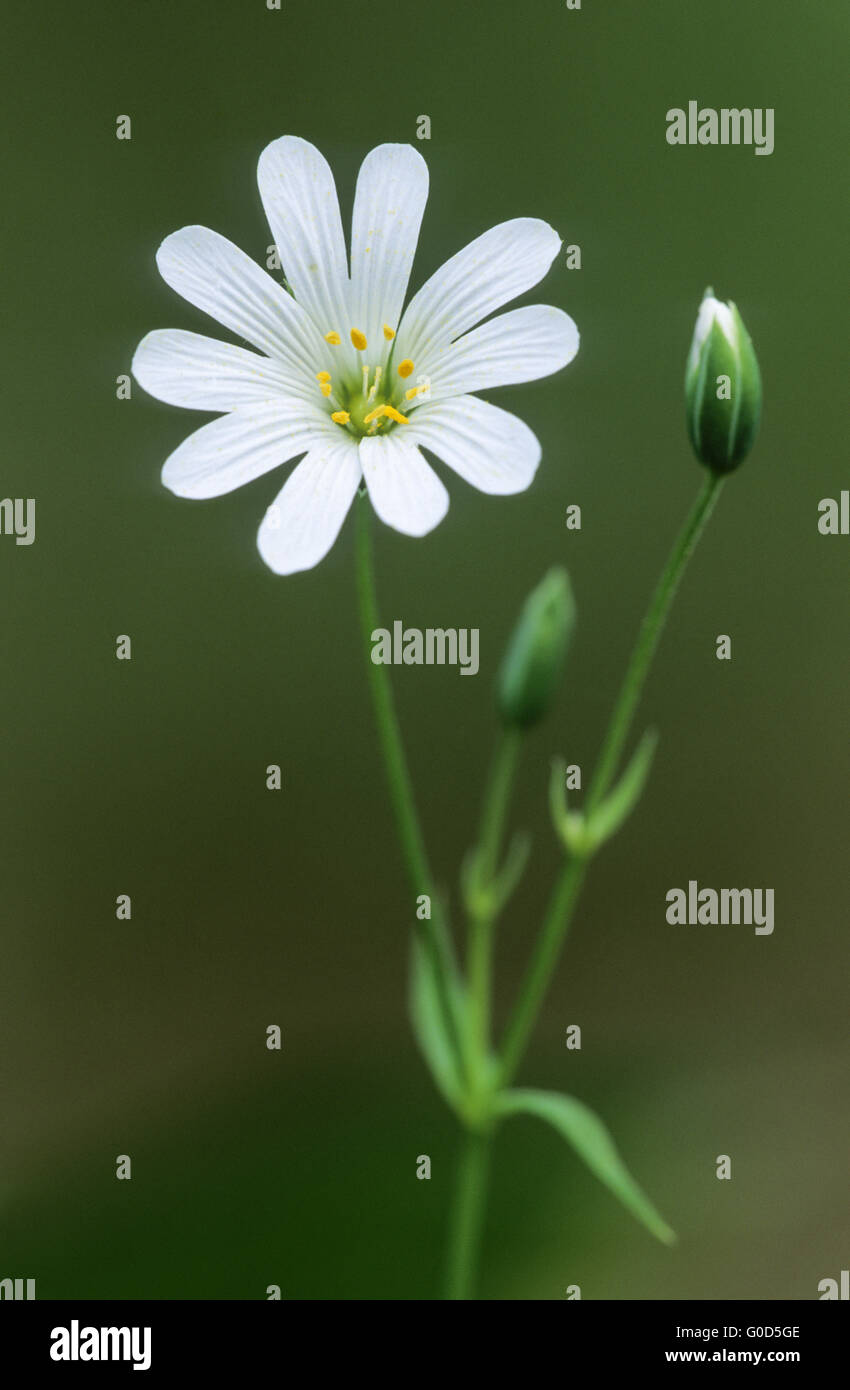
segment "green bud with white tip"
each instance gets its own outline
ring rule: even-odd
[[[736,306],[718,301],[709,288],[701,303],[686,369],[685,388],[688,434],[697,459],[717,474],[726,474],[736,469],[752,449],[759,427],[762,396],[760,373],[753,345]]]
[[[526,599],[511,637],[497,677],[497,703],[500,716],[505,726],[524,729],[537,722],[547,711],[562,674],[575,623],[576,610],[569,578],[564,568],[552,568]]]

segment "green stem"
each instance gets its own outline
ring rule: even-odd
[[[686,564],[713,510],[723,480],[721,476],[710,472],[678,536],[650,601],[611,717],[588,794],[586,812],[590,813],[604,797],[616,772],[652,660]],[[552,896],[540,934],[507,1029],[502,1052],[501,1084],[508,1085],[521,1061],[566,936],[589,862],[584,856],[573,856],[565,862]]]
[[[709,471],[702,487],[677,538],[657,585],[640,629],[601,750],[587,800],[587,812],[593,810],[607,791],[616,772],[649,669],[685,567],[712,512],[724,480],[722,476]]]
[[[509,1085],[521,1061],[560,954],[583,882],[588,860],[573,856],[566,861],[554,890],[535,949],[506,1032],[502,1053],[500,1080],[502,1086]]]
[[[476,846],[471,855],[468,889],[469,939],[467,964],[468,1000],[466,1043],[466,1063],[469,1085],[463,1147],[459,1164],[449,1237],[446,1297],[455,1301],[473,1297],[485,1210],[491,1139],[488,1110],[491,1095],[490,1038],[493,930],[498,910],[492,891],[521,741],[520,733],[512,729],[500,731],[484,798]]]
[[[380,625],[378,610],[370,527],[370,506],[365,494],[356,499],[356,572],[363,650],[378,732],[398,833],[411,886],[416,897],[427,894],[431,900],[431,920],[417,920],[416,925],[431,960],[440,997],[440,1006],[459,1068],[463,1065],[455,1014],[449,992],[449,984],[455,968],[449,937],[438,899],[416,808],[414,793],[402,742],[388,670],[384,664],[376,664],[371,659],[371,635]]]
[[[473,855],[475,879],[484,893],[470,908],[469,948],[467,965],[470,995],[470,1062],[474,1068],[479,1068],[489,1054],[492,983],[492,944],[495,909],[486,891],[495,876],[507,810],[521,746],[521,735],[516,729],[504,729],[499,736],[484,801],[477,845]]]
[[[485,1131],[467,1131],[464,1135],[453,1208],[447,1271],[446,1296],[448,1300],[466,1300],[473,1297],[484,1220],[490,1161],[490,1133]]]
[[[521,732],[514,728],[501,729],[492,765],[481,817],[477,846],[481,876],[484,881],[492,879],[496,870],[507,810],[521,746]]]

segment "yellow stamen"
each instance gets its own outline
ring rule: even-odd
[[[320,383],[321,394],[326,398],[330,396],[332,389],[331,381],[327,381]]]
[[[316,379],[320,382],[326,382],[331,380],[331,374],[327,371],[322,371],[316,374]]]
[[[398,423],[409,423],[408,418],[391,405],[384,405],[384,412],[389,418]]]
[[[407,400],[411,400],[427,388],[420,386],[418,387],[408,388],[405,393],[405,397]]]
[[[325,341],[334,346],[338,345],[342,342],[339,333],[335,331],[330,331],[325,335]]]
[[[367,426],[384,415],[388,412],[390,408],[382,404],[376,408],[364,417],[363,422]]]
[[[405,378],[410,376],[414,370],[414,364],[412,360],[408,358],[404,358],[399,364],[397,369],[400,377]]]
[[[391,341],[395,337],[395,332],[386,322],[383,326],[383,333],[384,337],[387,341]]]
[[[359,351],[365,350],[367,346],[367,338],[358,328],[351,328],[350,333],[351,341],[354,347]]]
[[[332,413],[331,418],[334,422],[340,425],[346,425],[350,420],[350,415],[347,411],[341,410]]]

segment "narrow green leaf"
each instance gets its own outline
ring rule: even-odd
[[[503,1115],[529,1114],[548,1122],[569,1142],[594,1174],[649,1231],[665,1244],[675,1243],[676,1236],[628,1172],[605,1125],[591,1109],[574,1098],[531,1088],[505,1091],[497,1099],[497,1112]]]
[[[584,817],[581,813],[569,811],[566,787],[566,764],[562,758],[554,758],[551,768],[549,787],[549,803],[552,822],[556,832],[565,847],[570,853],[581,856],[587,853],[590,848]]]
[[[618,830],[633,809],[642,794],[651,766],[657,742],[657,732],[649,729],[643,736],[629,764],[618,783],[590,818],[586,834],[594,850]]]
[[[531,845],[530,837],[526,833],[518,832],[512,839],[504,864],[491,885],[495,912],[501,912],[520,880],[527,864]]]
[[[461,868],[461,886],[464,904],[470,918],[486,917],[495,919],[501,912],[520,881],[528,860],[531,842],[529,836],[518,832],[513,838],[503,866],[487,880],[482,876],[481,859],[477,850],[472,850],[466,855]]]
[[[410,1014],[415,1037],[436,1084],[448,1103],[454,1107],[462,1093],[457,1059],[446,1021],[444,1008],[434,970],[433,960],[420,938],[414,935],[412,946],[409,1001]],[[459,1029],[462,1006],[458,990],[449,983],[451,1004]]]

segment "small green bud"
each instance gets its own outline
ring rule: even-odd
[[[709,287],[701,303],[686,370],[685,389],[688,434],[697,459],[716,473],[728,473],[737,468],[751,450],[758,432],[762,395],[759,367],[751,340],[735,304],[718,301]]]
[[[546,712],[561,676],[575,623],[575,605],[569,578],[564,568],[552,568],[526,599],[511,637],[497,677],[497,702],[501,720],[508,726],[527,728],[539,720]]]

